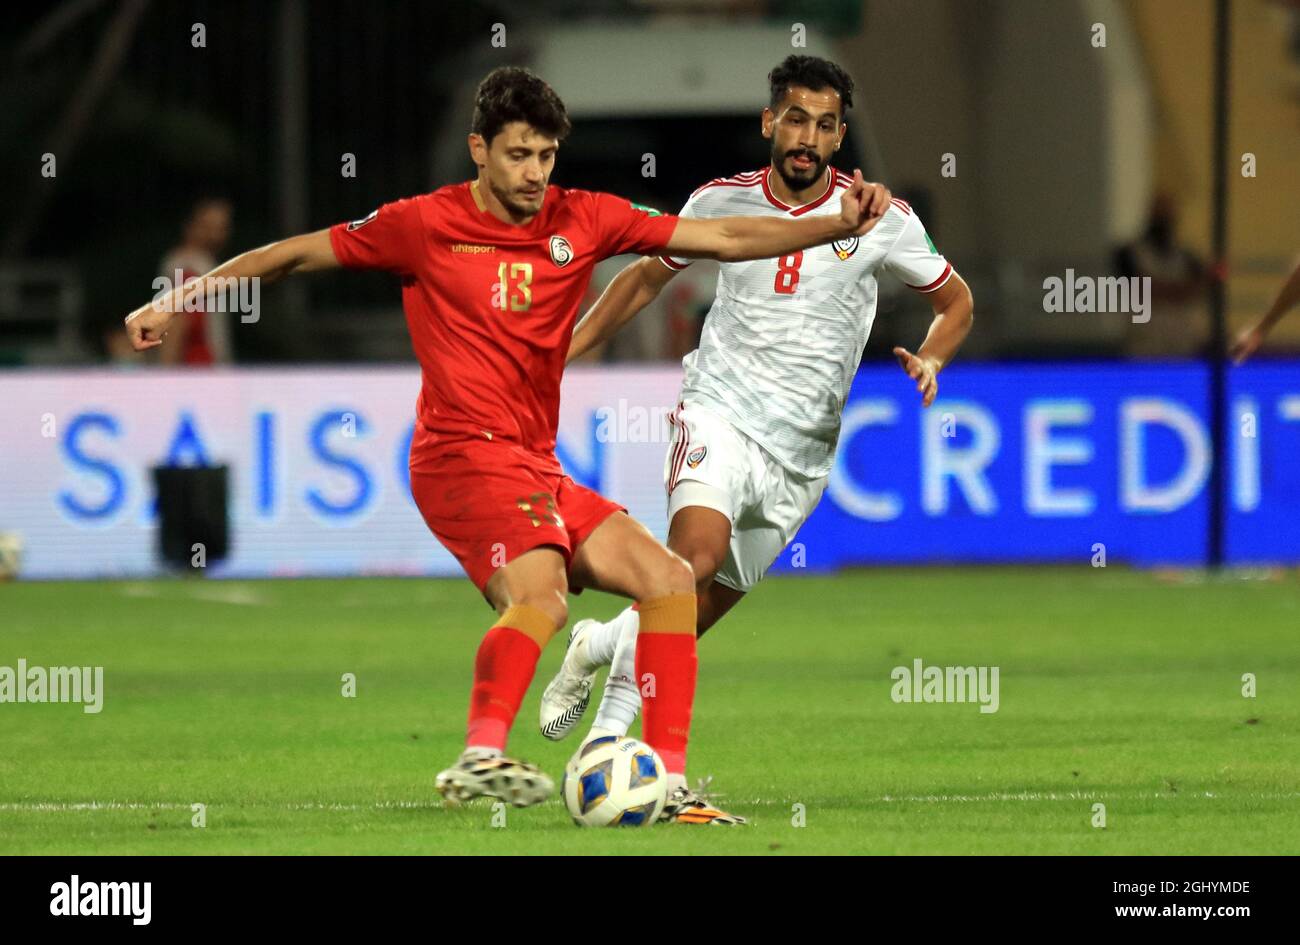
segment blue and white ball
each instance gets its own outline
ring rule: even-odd
[[[635,739],[610,735],[597,738],[585,744],[566,766],[562,791],[568,811],[579,826],[647,826],[657,820],[667,800],[667,776],[662,760],[651,747]]]

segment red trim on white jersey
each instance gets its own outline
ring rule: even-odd
[[[675,487],[682,463],[686,455],[689,435],[685,425],[681,420],[680,414],[684,407],[684,403],[680,401],[675,411],[669,417],[669,423],[679,428],[673,450],[673,458],[671,462],[667,490],[670,495]]]
[[[767,200],[774,206],[787,212],[792,216],[798,216],[808,212],[826,202],[833,193],[838,182],[835,175],[830,172],[834,169],[828,168],[826,189],[821,195],[810,202],[793,208],[778,199],[772,191],[769,181],[772,171],[770,167],[767,172],[762,175],[761,180],[763,192]]]
[[[938,278],[926,286],[913,286],[909,285],[910,288],[923,293],[927,293],[935,291],[948,281],[954,271],[949,263]]]
[[[758,185],[763,174],[764,170],[755,170],[723,178],[715,178],[698,187],[691,195],[691,199],[708,188],[721,186],[752,187]],[[665,256],[659,256],[660,261],[668,268],[676,272],[680,272],[687,268],[689,264],[680,264]]]
[[[715,186],[731,186],[750,187],[759,183],[763,171],[757,170],[736,175],[726,178],[716,178],[697,188],[692,194],[692,198],[707,188]]]
[[[909,204],[905,201],[899,198],[893,197],[890,202],[903,212],[909,215],[913,212]]]
[[[776,198],[770,187],[768,179],[770,175],[770,169],[767,175],[765,173],[761,179],[762,190],[766,199],[774,206],[788,212],[793,208]]]

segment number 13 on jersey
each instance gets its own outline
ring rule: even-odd
[[[527,311],[531,306],[531,285],[533,274],[531,263],[521,262],[509,263],[503,262],[499,265],[497,282],[493,287],[493,307],[503,311]]]

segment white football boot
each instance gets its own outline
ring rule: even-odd
[[[556,675],[546,688],[541,699],[538,727],[545,738],[556,741],[564,739],[574,730],[588,706],[598,667],[588,670],[587,645],[590,629],[600,625],[599,621],[588,619],[576,622],[571,631],[563,663]]]
[[[456,764],[438,774],[435,783],[436,790],[450,804],[460,804],[477,797],[490,797],[502,800],[516,807],[527,807],[543,802],[554,792],[553,781],[535,765],[487,752],[473,752],[466,750],[461,755]]]

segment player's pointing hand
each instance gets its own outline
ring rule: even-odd
[[[852,183],[845,190],[841,196],[841,219],[849,230],[856,230],[861,224],[865,215],[864,211],[863,198],[865,186],[859,170],[855,172]]]
[[[917,390],[923,395],[922,406],[928,408],[933,402],[937,394],[937,375],[939,367],[935,359],[919,357],[902,347],[895,347],[893,351],[901,367],[917,384]]]
[[[892,194],[887,187],[881,184],[865,182],[860,170],[855,170],[853,180],[841,198],[842,212],[842,219],[852,227],[853,235],[863,236],[873,228],[889,207]]]

